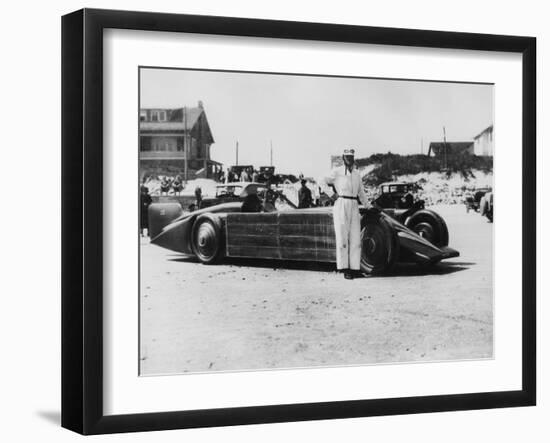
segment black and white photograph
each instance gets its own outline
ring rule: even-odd
[[[206,70],[175,67],[140,66],[138,71],[139,169],[136,185],[139,204],[139,368],[140,376],[392,364],[404,364],[494,359],[494,260],[493,214],[495,198],[493,167],[496,145],[494,121],[494,84],[413,79],[305,75],[297,73]]]

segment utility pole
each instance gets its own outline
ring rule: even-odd
[[[270,142],[270,166],[273,166],[273,147],[271,139]]]
[[[183,142],[184,156],[184,170],[185,184],[187,184],[188,180],[188,153],[187,144],[188,146],[187,140],[188,136],[187,131],[187,111],[186,107],[183,108],[184,130],[184,138]]]
[[[446,135],[445,126],[443,126],[444,144],[444,165],[446,171],[447,169],[447,150]]]
[[[421,137],[421,155],[423,155],[423,137]]]
[[[238,158],[239,144],[237,140],[236,143],[236,165],[237,167],[239,162]]]

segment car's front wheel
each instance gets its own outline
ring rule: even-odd
[[[213,263],[220,257],[222,249],[222,233],[220,221],[210,218],[204,217],[196,220],[193,227],[192,238],[192,248],[195,255],[202,263],[209,264]]]
[[[374,218],[368,217],[363,224],[361,235],[362,249],[360,266],[362,271],[369,274],[382,274],[391,270],[397,259],[399,252],[399,243],[396,232],[382,216]]]

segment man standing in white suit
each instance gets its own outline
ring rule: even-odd
[[[333,209],[333,216],[336,240],[336,247],[337,269],[343,271],[345,279],[352,279],[360,272],[361,246],[361,227],[358,200],[365,206],[370,206],[364,190],[361,177],[354,164],[355,149],[344,149],[343,158],[344,165],[333,170],[330,176],[326,178],[326,183],[334,189],[338,196]]]

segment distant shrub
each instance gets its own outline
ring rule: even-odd
[[[414,155],[402,155],[389,153],[383,154],[374,154],[366,158],[357,159],[356,162],[359,167],[365,167],[371,165],[376,165],[374,169],[367,174],[363,179],[365,184],[375,186],[387,181],[392,181],[396,176],[407,175],[413,175],[425,172],[444,172],[449,177],[454,173],[459,173],[467,180],[474,177],[473,170],[480,170],[486,172],[492,172],[493,168],[493,157],[483,157],[472,155],[449,155],[447,158],[447,167],[444,169],[444,160],[440,157],[430,157],[418,154]]]

